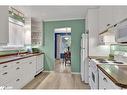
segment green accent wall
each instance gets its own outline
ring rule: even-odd
[[[75,19],[77,20],[72,20],[56,21],[48,21],[43,23],[44,38],[44,42],[42,48],[42,50],[45,54],[45,70],[50,71],[54,70],[55,57],[53,56],[55,56],[54,45],[55,45],[54,42],[55,41],[54,38],[55,40],[54,33],[54,29],[56,28],[71,27],[71,54],[72,52],[71,56],[72,54],[71,58],[72,62],[71,63],[71,68],[72,72],[80,72],[80,45],[81,35],[84,31],[85,33],[85,19]]]

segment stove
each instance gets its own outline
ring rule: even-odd
[[[119,64],[125,64],[123,62],[119,62],[115,61],[112,63]]]
[[[100,63],[109,63],[104,59],[95,59]]]
[[[94,59],[98,62],[101,63],[114,64],[124,64],[124,63],[119,61],[113,60],[108,60],[100,58],[98,59]]]
[[[89,69],[89,84],[92,90],[93,89],[98,89],[99,87],[99,82],[98,84],[99,80],[99,75],[97,65],[100,64],[104,64],[119,65],[127,65],[126,62],[127,64],[127,55],[126,53],[126,58],[124,57],[118,56],[114,56],[114,59],[116,60],[110,60],[101,58],[93,59],[90,60]]]

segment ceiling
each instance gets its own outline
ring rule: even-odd
[[[97,6],[13,6],[16,8],[21,11],[25,13],[25,15],[32,16],[32,17],[36,17],[40,18],[45,21],[49,21],[62,20],[77,19],[84,19],[87,12],[87,9],[90,8],[94,8]]]

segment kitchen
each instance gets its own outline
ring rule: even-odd
[[[126,59],[126,9],[127,7],[125,6],[99,6],[99,8],[93,9],[89,9],[86,17],[87,19],[87,28],[89,31],[89,59],[90,57],[89,64],[89,84],[92,89],[126,89],[126,81],[125,83],[126,77]]]
[[[55,7],[53,6],[0,6],[1,15],[0,18],[1,22],[0,27],[2,27],[0,31],[1,35],[0,36],[0,83],[1,89],[23,89],[23,87],[27,87],[29,83],[34,80],[36,83],[40,83],[42,85],[47,86],[47,84],[41,82],[46,81],[47,77],[57,77],[63,75],[60,73],[54,73],[54,66],[55,62],[54,53],[53,30],[56,28],[66,27],[68,26],[72,28],[72,33],[71,38],[72,36],[71,54],[72,52],[71,61],[71,71],[69,77],[74,75],[78,77],[78,80],[73,82],[78,82],[84,87],[75,87],[74,89],[104,89],[102,90],[109,89],[126,89],[127,87],[126,67],[127,55],[126,51],[127,43],[126,35],[127,36],[126,30],[127,14],[126,15],[127,10],[127,6],[64,6],[66,7],[60,6]],[[73,89],[74,86],[66,87],[61,86],[60,88],[52,88],[53,82],[50,86],[50,89]],[[61,13],[60,17],[56,17],[62,9],[65,15],[66,14],[66,20]],[[39,82],[35,81],[41,74],[44,78]],[[58,11],[51,16],[52,12],[48,10],[54,10],[58,9]],[[70,85],[69,82],[65,78],[65,80],[61,79],[66,83]],[[69,14],[73,9],[74,13]],[[53,81],[59,84],[62,82]],[[77,8],[78,15],[75,13]],[[44,12],[46,14],[39,14]],[[48,15],[51,18],[49,20]],[[52,73],[55,75],[50,75]],[[68,9],[68,12],[65,10]],[[45,74],[45,76],[42,75]]]

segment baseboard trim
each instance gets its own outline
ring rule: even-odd
[[[50,73],[54,71],[45,71],[45,70],[42,72],[50,72]]]
[[[80,74],[80,72],[71,72],[71,74]]]

